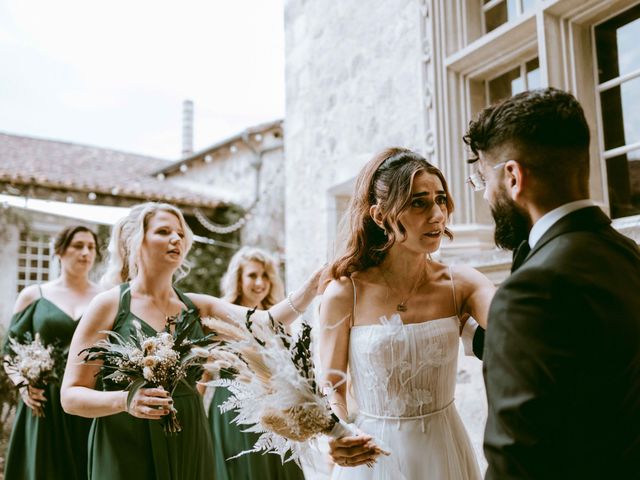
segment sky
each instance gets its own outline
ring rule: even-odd
[[[182,101],[189,98],[194,102],[194,149],[198,151],[250,126],[284,117],[284,47],[283,0],[111,0],[104,2],[89,0],[0,0],[0,132],[87,144],[175,160],[180,157],[182,146]]]

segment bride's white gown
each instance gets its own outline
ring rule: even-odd
[[[474,452],[465,429],[454,404],[459,338],[459,322],[457,316],[404,325],[399,315],[394,314],[389,321],[384,316],[380,324],[355,326],[351,327],[349,352],[349,365],[353,396],[359,408],[355,423],[361,430],[382,441],[391,453],[391,457],[381,457],[373,467],[335,467],[331,478],[343,480],[386,479],[401,480],[473,480],[481,478]]]

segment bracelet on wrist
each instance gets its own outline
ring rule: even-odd
[[[304,314],[304,310],[302,311],[298,310],[294,305],[292,299],[292,297],[293,293],[291,292],[286,296],[287,303],[290,309],[299,316],[303,315]]]

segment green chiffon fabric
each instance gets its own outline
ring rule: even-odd
[[[211,428],[213,440],[213,449],[215,461],[215,480],[257,479],[266,480],[304,480],[304,474],[295,462],[291,461],[282,464],[280,456],[269,453],[265,454],[255,453],[246,454],[234,459],[229,459],[241,452],[251,449],[260,435],[252,432],[243,432],[240,427],[231,421],[236,415],[233,411],[221,413],[218,407],[231,395],[226,388],[216,387],[209,411],[209,421]],[[223,377],[230,378],[230,376],[223,374]]]
[[[87,439],[92,420],[64,413],[60,403],[60,385],[50,384],[45,387],[45,394],[47,401],[44,406],[45,417],[38,417],[20,400],[17,409],[12,431],[5,458],[5,480],[29,480],[52,479],[77,480],[87,478]],[[42,342],[46,345],[57,341],[61,347],[68,346],[78,323],[46,298],[39,298],[25,309],[13,316],[8,332],[8,337],[12,337],[19,341],[29,331],[33,337],[39,332]],[[7,353],[6,342],[3,353]]]
[[[181,383],[172,396],[182,431],[172,435],[165,434],[161,421],[139,419],[125,413],[94,419],[89,438],[89,479],[97,480],[135,479],[140,480],[214,480],[213,447],[202,400],[194,386],[201,373],[195,370],[188,378],[189,387]],[[130,312],[130,292],[128,284],[122,284],[120,305],[113,329],[125,338],[135,335],[134,321],[140,322],[144,333],[151,336],[157,333],[150,325]],[[176,290],[181,300],[188,307],[188,315],[182,319],[191,323],[189,338],[199,338],[204,336],[197,310],[189,298]],[[115,390],[122,387],[105,383],[104,388]]]

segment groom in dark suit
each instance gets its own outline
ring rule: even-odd
[[[516,250],[511,276],[500,286],[491,305],[484,347],[484,370],[489,409],[484,446],[488,464],[487,479],[615,479],[640,478],[640,252],[636,243],[612,229],[610,220],[589,198],[589,129],[581,107],[572,95],[553,88],[522,93],[484,110],[470,125],[465,140],[474,154],[478,169],[468,182],[477,190],[485,189],[484,198],[489,202],[496,224],[495,239],[498,246]],[[481,331],[475,337],[475,348],[482,347]]]

